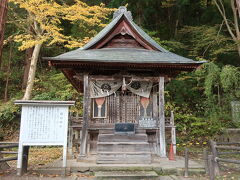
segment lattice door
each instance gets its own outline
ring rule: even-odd
[[[140,97],[130,92],[125,93],[127,94],[122,94],[121,92],[117,92],[117,93],[107,97],[108,107],[108,115],[107,122],[110,123],[120,123],[118,122],[125,123],[129,122],[132,123],[137,123],[139,118],[140,112]]]

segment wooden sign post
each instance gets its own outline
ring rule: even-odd
[[[31,146],[63,146],[63,169],[65,174],[66,169],[67,155],[66,157],[67,151],[67,140],[68,122],[69,106],[75,105],[75,101],[44,101],[22,100],[18,100],[14,102],[17,104],[22,105],[21,120],[20,130],[19,147],[18,152],[17,171],[17,175],[21,175],[27,171],[28,158],[29,148]]]

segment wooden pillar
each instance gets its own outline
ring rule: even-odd
[[[159,135],[160,147],[160,151],[159,153],[160,157],[166,157],[166,149],[165,132],[165,114],[164,110],[165,106],[164,99],[164,77],[159,77]]]
[[[83,120],[82,133],[80,145],[80,152],[79,157],[86,156],[87,145],[88,133],[88,125],[90,118],[90,97],[89,82],[89,78],[88,74],[84,74],[84,90],[83,107]]]
[[[159,116],[158,113],[159,110],[158,105],[158,92],[157,94],[158,90],[157,87],[153,89],[153,99],[152,97],[153,103],[153,119],[156,120],[157,120]],[[155,136],[156,142],[154,145],[154,149],[156,154],[159,154],[159,148],[160,150],[159,141],[159,130],[156,130]]]
[[[176,127],[174,123],[174,115],[173,111],[171,111],[170,124],[172,126],[171,131],[171,139],[173,146],[173,151],[176,156]]]

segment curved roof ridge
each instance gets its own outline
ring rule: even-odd
[[[80,49],[85,50],[86,50],[93,46],[94,45],[109,33],[109,32],[118,22],[123,15],[125,13],[121,13],[120,15],[115,18],[105,27],[95,36],[86,44]]]
[[[168,52],[167,50],[162,47],[156,42],[145,32],[136,24],[134,22],[129,14],[129,11],[119,11],[116,17],[104,28],[94,37],[85,45],[81,48],[79,49],[85,50],[89,49],[106,36],[119,21],[123,15],[131,25],[140,36],[147,42],[158,50],[162,52]]]
[[[167,52],[169,51],[159,45],[155,40],[154,40],[145,32],[135,23],[134,22],[134,21],[128,18],[129,17],[125,15],[125,16],[131,24],[133,28],[137,31],[140,36],[142,37],[149,43],[157,49],[163,52]]]

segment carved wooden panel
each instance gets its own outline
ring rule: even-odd
[[[117,35],[106,44],[103,48],[139,48],[143,49],[144,47],[131,36],[129,35],[124,35],[118,34],[120,35]]]
[[[92,49],[98,49],[102,48],[117,35],[121,34],[122,35],[129,35],[133,37],[143,48],[144,46],[144,49],[153,50],[157,50],[155,47],[150,44],[139,35],[138,33],[132,26],[125,17],[122,17],[118,24],[113,28],[111,32],[106,35],[103,40],[98,42],[98,43],[91,47],[89,48]]]

